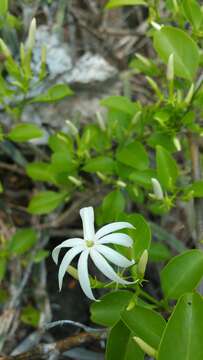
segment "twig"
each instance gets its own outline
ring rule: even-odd
[[[48,355],[55,352],[62,353],[72,348],[83,345],[84,344],[90,343],[93,341],[102,339],[105,337],[106,333],[104,330],[103,332],[95,333],[89,333],[83,332],[79,334],[72,336],[69,337],[59,341],[48,344],[41,344],[35,347],[31,350],[29,352],[25,352],[21,354],[12,356],[0,356],[0,360],[34,360],[47,359]]]
[[[95,328],[90,327],[83,324],[79,322],[77,322],[70,320],[58,320],[60,321],[55,321],[44,325],[44,329],[46,329],[47,330],[57,326],[70,325],[77,327],[78,327],[89,333],[96,333],[105,331],[103,329]]]

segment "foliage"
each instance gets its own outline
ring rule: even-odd
[[[106,119],[100,114],[98,119],[78,129],[68,122],[62,130],[46,134],[48,138],[46,145],[40,146],[40,151],[47,155],[42,157],[24,157],[23,148],[44,137],[44,129],[34,123],[21,121],[23,112],[28,105],[35,103],[52,103],[74,94],[66,84],[56,84],[48,88],[45,84],[47,75],[45,49],[42,49],[41,63],[38,71],[32,67],[32,53],[34,45],[28,46],[35,37],[35,29],[32,23],[26,44],[21,44],[18,57],[14,57],[4,41],[0,41],[1,51],[5,58],[0,77],[0,100],[4,113],[12,118],[13,125],[9,128],[2,126],[0,136],[2,148],[8,156],[15,149],[13,161],[20,165],[33,187],[29,195],[26,212],[40,221],[40,226],[31,228],[19,228],[9,240],[0,237],[0,280],[5,281],[10,262],[15,257],[24,268],[32,258],[36,264],[43,262],[48,254],[39,244],[38,230],[50,223],[55,225],[65,213],[71,203],[84,194],[99,189],[99,196],[97,200],[97,225],[118,221],[128,221],[136,227],[125,231],[133,238],[133,250],[127,255],[136,261],[129,274],[136,283],[123,288],[112,283],[106,284],[91,278],[93,288],[105,288],[109,292],[91,306],[91,319],[95,323],[109,328],[106,352],[106,359],[144,359],[144,353],[152,355],[159,360],[203,358],[201,339],[202,332],[203,300],[197,290],[203,276],[203,256],[202,245],[203,233],[199,232],[199,210],[203,195],[203,180],[195,176],[199,169],[194,153],[199,155],[199,145],[203,130],[201,125],[203,89],[200,71],[202,60],[203,12],[198,1],[166,1],[167,17],[159,13],[159,1],[132,1],[110,0],[106,5],[106,10],[123,6],[142,5],[149,8],[148,35],[156,54],[152,60],[139,54],[129,61],[129,76],[140,74],[150,96],[146,104],[123,96],[111,96],[101,101],[101,105],[106,108]],[[157,219],[174,210],[180,202],[186,204],[193,200],[196,223],[194,240],[187,244],[188,248],[156,224],[151,225],[143,218]],[[159,263],[162,298],[158,300],[143,289],[147,259],[140,272],[141,257],[146,249],[149,254],[149,261]],[[21,314],[22,322],[37,327],[39,320],[39,311],[28,305]],[[0,5],[1,23],[5,14],[8,21],[7,1],[3,0]],[[151,178],[156,178],[163,194],[158,197]],[[6,183],[1,182],[0,191],[4,194]],[[42,89],[37,93],[32,89]],[[37,253],[30,254],[36,248]]]

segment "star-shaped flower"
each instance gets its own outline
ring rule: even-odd
[[[129,222],[115,222],[104,226],[95,233],[94,222],[94,211],[92,207],[85,207],[80,210],[80,215],[82,219],[84,239],[76,238],[69,239],[62,242],[59,246],[55,247],[52,253],[53,260],[57,264],[60,251],[63,248],[70,248],[65,255],[60,265],[58,274],[59,288],[61,291],[64,276],[68,267],[74,258],[79,254],[80,254],[77,267],[79,283],[86,296],[92,300],[96,300],[92,292],[88,272],[88,257],[90,257],[97,268],[109,279],[117,283],[126,285],[131,283],[121,278],[107,261],[108,261],[117,266],[124,268],[128,267],[134,264],[134,260],[130,260],[125,257],[110,247],[106,246],[108,244],[115,244],[127,247],[132,247],[133,240],[128,235],[121,233],[113,233],[116,231],[126,228],[134,228]]]

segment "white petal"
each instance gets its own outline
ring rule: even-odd
[[[124,285],[129,284],[131,283],[119,277],[113,269],[108,263],[102,255],[98,252],[92,248],[90,250],[90,255],[95,265],[105,276],[111,280]]]
[[[96,245],[95,247],[96,251],[97,251],[103,255],[104,255],[105,258],[114,264],[120,267],[128,267],[134,264],[134,262],[133,260],[131,261],[116,251],[104,245]]]
[[[99,239],[104,236],[116,231],[127,228],[134,228],[134,226],[127,222],[115,222],[104,226],[99,230],[96,233],[96,239]]]
[[[58,274],[59,288],[60,292],[62,287],[63,278],[67,270],[67,269],[74,257],[84,250],[84,247],[82,246],[78,246],[69,250],[64,257],[60,265]]]
[[[132,247],[133,243],[133,241],[131,237],[125,234],[121,233],[114,233],[105,236],[98,240],[98,243],[101,244],[108,244],[108,243],[120,245],[127,247]]]
[[[82,289],[86,296],[92,300],[96,300],[93,294],[90,286],[90,282],[88,274],[88,263],[89,249],[83,251],[79,258],[78,265],[78,274],[80,285]]]
[[[83,241],[85,240],[77,238],[73,238],[64,241],[59,245],[54,248],[52,252],[52,257],[55,263],[57,264],[58,262],[58,258],[61,248],[72,247],[76,246],[81,245],[85,242]]]
[[[93,240],[94,236],[95,236],[94,221],[94,212],[93,207],[85,207],[80,210],[80,215],[82,219],[83,226],[84,238],[86,240]]]

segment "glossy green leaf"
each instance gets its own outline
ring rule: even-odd
[[[121,313],[125,306],[126,308],[132,297],[132,293],[128,291],[124,290],[122,291],[115,291],[107,294],[102,297],[100,302],[96,302],[92,304],[91,309],[91,320],[96,323],[105,326],[109,327],[110,326],[114,326],[120,319]]]
[[[147,2],[143,0],[111,0],[106,4],[106,8],[110,9],[119,7],[124,6],[142,5],[146,5],[147,7]]]
[[[165,244],[156,242],[152,242],[149,251],[149,259],[152,261],[156,262],[165,261],[170,259],[172,255],[168,248]]]
[[[180,29],[174,27],[168,26],[163,26],[161,29],[156,31],[154,35],[154,46],[157,52],[163,61],[167,64],[170,55],[174,53],[174,70],[176,75],[189,80],[192,81],[197,71],[199,63],[199,50],[195,42],[187,33]]]
[[[7,260],[6,257],[2,257],[4,256],[0,257],[0,284],[1,282],[4,278],[6,273],[7,264]]]
[[[48,182],[55,183],[55,180],[53,172],[51,168],[50,164],[42,162],[34,162],[36,163],[31,163],[26,166],[26,172],[33,180],[38,181],[46,181]]]
[[[34,246],[33,245],[37,242],[37,235],[36,231],[32,229],[27,228],[25,229],[21,229],[17,230],[15,234],[12,237],[9,246],[9,250],[12,254],[19,255],[24,253]]]
[[[159,348],[157,360],[172,360],[176,359],[181,360],[202,360],[203,358],[202,333],[203,335],[203,299],[199,294],[195,293],[189,293],[182,296],[182,297],[177,304],[168,322],[163,335]]]
[[[61,192],[47,191],[43,191],[33,196],[30,202],[28,207],[28,211],[33,214],[37,214],[39,215],[44,214],[48,214],[64,202],[66,197],[68,196],[67,192]]]
[[[98,156],[98,157],[88,160],[86,164],[83,168],[84,171],[92,173],[97,172],[99,172],[107,174],[113,174],[115,170],[115,162],[112,158],[104,156]]]
[[[181,5],[185,16],[190,23],[191,23],[193,27],[197,30],[199,29],[203,21],[203,15],[200,4],[199,4],[197,0],[183,0]]]
[[[1,17],[6,16],[8,9],[8,0],[1,0],[0,3],[0,15]]]
[[[144,147],[140,142],[136,141],[135,141],[123,146],[123,147],[117,150],[116,156],[117,160],[124,164],[132,167],[139,170],[144,170],[148,168],[149,166],[149,159],[146,151]]]
[[[200,180],[195,182],[189,187],[190,192],[191,190],[192,192],[194,197],[199,198],[203,197],[203,180]]]
[[[151,346],[156,349],[158,348],[166,323],[163,317],[158,313],[148,308],[137,305],[130,311],[124,310],[121,315],[121,319],[123,320],[126,325],[134,334],[142,339]]]
[[[151,179],[155,177],[156,177],[156,173],[154,169],[146,169],[148,170],[138,171],[134,171],[129,175],[129,179],[136,183],[137,184],[141,186],[142,186],[147,189],[151,189],[152,188],[152,184]]]
[[[37,125],[29,123],[23,123],[21,124],[15,125],[11,130],[8,135],[8,138],[13,141],[18,142],[22,142],[27,141],[33,139],[42,137],[44,134],[44,133]]]
[[[23,309],[21,315],[21,321],[26,324],[29,325],[34,326],[32,327],[37,327],[40,319],[40,312],[32,306],[29,305]]]
[[[164,294],[166,298],[173,299],[177,299],[183,294],[187,292],[191,291],[196,288],[201,279],[203,275],[203,251],[195,249],[189,250],[171,259],[167,265],[163,269],[161,272],[161,283]]]
[[[63,84],[57,84],[48,89],[45,93],[38,96],[34,98],[31,102],[34,103],[40,102],[41,103],[46,103],[58,101],[63,99],[68,96],[73,95],[73,92],[67,85]]]
[[[111,96],[105,99],[104,99],[100,102],[101,104],[102,105],[110,109],[117,110],[120,112],[127,113],[125,114],[133,115],[136,113],[137,109],[137,104],[130,101],[127,97],[121,96]]]
[[[121,191],[120,190],[116,190],[111,192],[106,196],[105,196],[102,202],[102,213],[103,221],[104,223],[116,221],[118,218],[119,214],[123,212],[125,207],[125,199]]]
[[[144,355],[143,353],[138,346],[132,339],[133,335],[127,327],[122,321],[119,321],[110,331],[107,342],[106,354],[105,359],[108,360],[142,360],[144,359]]]
[[[175,160],[168,151],[161,146],[157,146],[156,157],[156,162],[158,178],[162,186],[167,190],[171,190],[174,186],[176,182],[178,175],[178,168]]]
[[[145,249],[149,249],[150,248],[151,238],[151,233],[150,228],[148,224],[142,215],[138,214],[132,214],[127,217],[127,221],[131,223],[131,224],[135,226],[135,229],[129,229],[127,230],[128,234],[132,237],[134,241],[133,244],[133,259],[138,260],[142,254]]]

